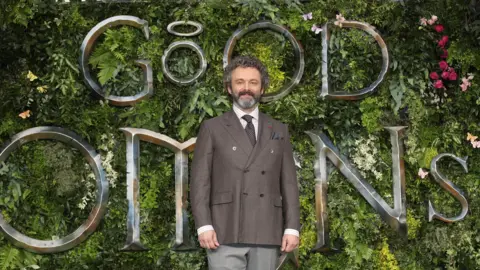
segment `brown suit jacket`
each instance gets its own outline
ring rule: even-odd
[[[300,230],[299,213],[299,197],[296,174],[292,150],[287,126],[260,112],[257,141],[256,146],[252,146],[235,112],[230,111],[220,116],[203,122],[196,142],[191,175],[190,200],[195,223],[197,228],[206,225],[213,225],[220,244],[240,243],[253,244],[281,245],[283,230],[287,228]]]

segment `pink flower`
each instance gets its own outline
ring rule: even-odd
[[[473,78],[473,75],[469,75],[468,79],[467,77],[462,78],[462,84],[460,86],[463,92],[465,92],[468,88],[469,86],[470,88],[471,84],[470,80],[474,79]]]
[[[473,148],[480,148],[480,141],[472,141],[471,143]]]
[[[431,19],[435,22],[439,19],[438,18],[436,15],[432,15]]]
[[[429,174],[426,170],[425,172],[421,167],[418,172],[418,176],[423,179]]]
[[[427,24],[427,19],[423,17],[421,18],[420,19],[420,23],[422,26],[426,26]]]
[[[436,22],[434,20],[430,19],[427,21],[428,25],[432,25]]]
[[[311,11],[310,13],[304,14],[302,16],[304,21],[305,20],[306,21],[307,20],[311,20],[313,18],[312,13]]]
[[[436,32],[440,33],[444,31],[444,26],[440,24],[436,25],[435,24],[434,28]]]
[[[462,82],[468,86],[469,88],[471,85],[470,79],[471,80],[473,79],[473,75],[471,75],[467,78],[462,78]]]
[[[317,26],[315,23],[311,28],[311,31],[314,32],[316,33],[314,34],[319,34],[322,30],[322,28]]]
[[[443,53],[440,57],[443,59],[449,58],[448,57],[448,51],[445,49],[443,49]]]
[[[442,60],[442,61],[439,62],[439,66],[441,70],[446,70],[448,68],[448,64],[447,62]]]
[[[438,89],[443,88],[444,88],[443,81],[441,80],[436,80],[433,85],[434,87]]]
[[[448,77],[449,80],[453,81],[457,80],[457,78],[458,76],[456,72],[452,69],[449,74]]]
[[[443,36],[441,40],[439,41],[438,42],[438,46],[442,48],[444,48],[448,42],[449,38],[448,40],[448,36]]]
[[[441,75],[442,78],[446,80],[447,79],[449,78],[449,74],[451,74],[447,71],[443,71]]]
[[[432,80],[438,80],[439,78],[439,76],[437,72],[431,72],[429,76]]]
[[[339,14],[337,14],[336,17],[336,22],[335,20],[334,25],[336,25],[340,27],[344,26],[342,24],[345,20],[345,19],[341,13]]]

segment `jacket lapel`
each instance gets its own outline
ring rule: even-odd
[[[259,128],[258,126],[259,133],[257,137],[257,141],[254,148],[249,157],[246,167],[249,167],[253,162],[258,157],[262,150],[266,145],[268,145],[271,134],[272,127],[272,123],[271,123],[266,115],[260,112],[259,113],[259,122],[258,120]]]
[[[245,152],[247,156],[250,156],[253,148],[251,143],[247,136],[247,135],[240,122],[240,121],[233,110],[230,111],[225,113],[224,116],[223,123],[231,136],[238,144],[241,149]]]

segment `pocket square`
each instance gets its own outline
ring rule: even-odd
[[[282,132],[272,132],[271,140],[282,140],[284,139],[283,134]]]

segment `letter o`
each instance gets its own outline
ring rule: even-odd
[[[162,57],[162,70],[166,77],[173,83],[179,85],[186,85],[190,84],[194,82],[206,72],[207,62],[202,49],[195,43],[191,41],[178,41],[170,44],[170,46],[164,51],[164,55]],[[189,48],[196,52],[200,59],[200,68],[192,78],[188,78],[184,79],[175,77],[169,70],[168,67],[167,60],[171,53],[178,48]]]
[[[294,48],[296,68],[296,70],[291,81],[282,87],[281,89],[274,93],[264,94],[261,99],[261,102],[268,102],[277,100],[282,98],[288,94],[300,81],[303,75],[305,65],[304,58],[304,52],[302,46],[290,32],[283,26],[266,21],[267,22],[259,22],[252,24],[246,28],[236,30],[232,36],[228,40],[224,50],[223,63],[225,69],[231,60],[232,54],[237,41],[248,33],[260,29],[268,29],[280,33],[291,42]]]
[[[28,142],[40,139],[51,139],[60,141],[78,149],[87,159],[95,175],[97,191],[96,192],[96,203],[85,222],[72,233],[58,240],[40,240],[29,237],[21,233],[16,230],[6,222],[2,214],[0,212],[0,229],[13,244],[19,247],[35,253],[55,253],[65,251],[74,247],[85,240],[89,235],[93,233],[106,212],[108,196],[108,185],[103,168],[101,164],[101,158],[94,148],[74,133],[65,129],[57,127],[35,127],[21,132],[12,137],[12,139],[4,145],[0,151],[0,163],[6,160],[11,152],[20,146]]]

